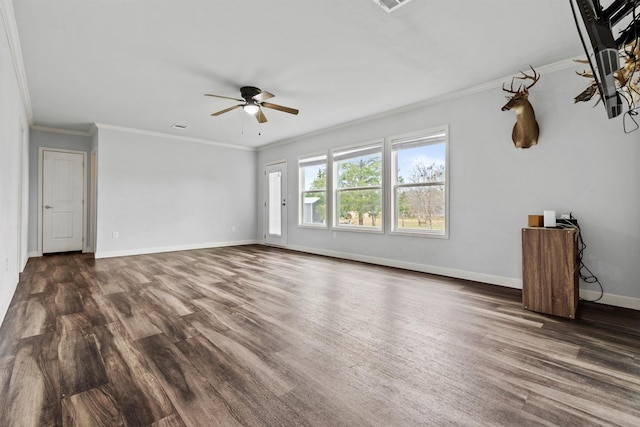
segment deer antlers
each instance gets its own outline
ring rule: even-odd
[[[629,105],[629,110],[635,109],[640,103],[640,41],[636,40],[619,49],[621,57],[625,60],[625,64],[614,73],[615,81],[619,94],[625,98]],[[588,87],[584,91],[574,98],[574,102],[586,102],[592,99],[595,95],[600,92],[594,78],[593,72],[591,70],[575,73],[581,76],[591,80]],[[588,64],[588,60],[574,60],[578,63]]]
[[[521,76],[512,78],[510,89],[505,88],[504,82],[502,87],[503,91],[513,94],[502,108],[502,112],[513,109],[516,113],[516,123],[512,132],[512,139],[516,148],[528,148],[538,143],[539,127],[535,117],[535,113],[528,99],[529,94],[528,90],[536,84],[540,76],[531,65],[532,75],[521,72]],[[516,78],[523,80],[531,80],[532,82],[528,86],[523,83],[519,86],[518,90],[514,90],[514,82]]]
[[[518,77],[513,77],[511,82],[510,89],[506,89],[503,82],[503,88],[502,86],[503,91],[514,94],[525,92],[529,92],[527,91],[536,84],[540,77],[540,74],[535,71],[531,65],[530,65],[533,75],[527,74],[521,71],[522,76]],[[533,82],[529,85],[523,87],[523,83],[519,86],[518,90],[514,90],[513,86],[515,78],[522,80],[532,80]]]

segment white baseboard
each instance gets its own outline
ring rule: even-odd
[[[141,248],[113,251],[95,251],[95,259],[130,256],[157,253],[181,251],[212,248],[218,247],[237,246],[261,243],[257,240],[243,240],[241,241],[234,241],[214,242],[194,244],[170,246],[164,247]]]
[[[620,295],[613,294],[609,294],[605,292],[601,299],[596,303],[599,303],[618,307],[627,308],[636,310],[640,310],[640,298],[629,297]],[[600,292],[580,289],[580,298],[587,300],[594,300],[600,297]]]
[[[287,249],[303,252],[339,258],[385,266],[438,275],[462,279],[503,286],[511,288],[522,289],[522,279],[517,279],[504,277],[443,267],[401,261],[384,258],[366,256],[357,254],[347,253],[292,245],[288,245]]]
[[[286,249],[313,254],[327,256],[385,266],[473,281],[508,287],[518,289],[522,289],[522,280],[519,279],[449,268],[401,261],[342,252],[292,245],[287,245]],[[245,240],[241,241],[231,241],[149,248],[114,251],[95,252],[95,259],[179,251],[220,247],[248,245],[253,244],[265,244],[260,240]],[[605,293],[598,303],[619,307],[640,310],[640,298]],[[586,300],[594,300],[600,296],[600,292],[580,289],[580,297]],[[28,252],[29,258],[42,256],[35,252]]]
[[[444,276],[474,281],[513,288],[522,289],[522,280],[520,279],[491,275],[463,270],[400,261],[383,258],[373,257],[356,254],[292,245],[287,245],[286,248],[291,250],[308,253],[327,256],[379,265]],[[637,298],[605,293],[599,303],[619,307],[640,310],[640,298]],[[594,300],[600,296],[599,292],[580,289],[580,297],[586,300]]]

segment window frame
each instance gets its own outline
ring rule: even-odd
[[[385,217],[386,211],[385,195],[386,191],[385,186],[385,142],[384,138],[375,139],[347,146],[336,148],[331,151],[331,166],[332,172],[331,177],[332,199],[332,217],[331,228],[334,230],[360,232],[378,234],[385,234],[385,225],[386,221]],[[367,190],[371,190],[376,188],[380,193],[380,208],[381,210],[379,226],[355,225],[345,224],[339,224],[338,201],[338,196],[340,192],[348,191]],[[336,158],[344,156],[351,152],[355,153],[364,151],[375,148],[380,154],[380,180],[377,186],[339,188],[339,179],[338,181],[339,170],[338,163],[341,159]]]
[[[329,203],[330,204],[329,190],[330,180],[330,157],[328,151],[324,151],[303,155],[298,157],[298,195],[299,199],[298,204],[298,227],[304,228],[321,229],[328,229],[331,222]],[[304,223],[304,201],[306,193],[325,193],[325,219],[324,223]],[[309,163],[314,160],[320,161],[322,156],[324,157],[325,171],[325,185],[324,190],[305,190],[304,185],[305,181],[304,176],[303,164],[305,161]]]
[[[399,235],[423,237],[441,239],[449,239],[450,231],[450,172],[450,134],[448,125],[444,125],[418,131],[396,135],[388,137],[388,148],[390,160],[390,202],[391,207],[390,211],[390,234]],[[431,182],[427,183],[406,183],[402,184],[398,183],[398,172],[397,157],[398,149],[394,149],[394,145],[401,145],[403,140],[413,139],[417,140],[438,134],[444,132],[444,136],[436,142],[424,144],[425,145],[439,144],[444,142],[445,148],[444,152],[445,158],[444,164],[445,166],[444,181]],[[440,232],[432,230],[409,229],[399,227],[398,200],[398,192],[401,188],[438,186],[439,185],[444,185],[444,231]]]

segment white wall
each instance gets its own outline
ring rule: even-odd
[[[90,163],[91,137],[57,131],[50,131],[39,129],[31,129],[29,141],[29,233],[28,246],[29,256],[39,256],[38,239],[38,193],[39,173],[38,169],[39,161],[39,150],[41,147],[80,151],[87,153],[87,181],[85,184],[87,187],[86,215],[88,215],[90,206],[88,202],[91,192],[89,181],[90,173],[89,169]],[[90,233],[85,232],[85,241],[87,243]],[[90,227],[90,221],[87,221],[87,226]]]
[[[28,209],[27,202],[28,172],[27,151],[28,129],[29,125],[22,98],[9,43],[8,30],[5,25],[5,14],[9,13],[6,3],[2,2],[0,6],[0,173],[0,321],[4,318],[19,279],[19,274],[23,269],[27,259],[27,248],[26,233]],[[13,19],[7,16],[6,20]]]
[[[565,213],[572,212],[579,220],[588,247],[584,258],[587,265],[601,280],[607,292],[602,302],[640,309],[640,172],[640,131],[624,135],[621,119],[608,120],[602,106],[573,105],[573,97],[585,88],[585,80],[576,76],[573,68],[544,74],[530,95],[541,129],[539,145],[528,150],[515,149],[511,140],[511,130],[515,120],[515,113],[499,111],[506,99],[499,87],[415,110],[381,117],[261,150],[258,157],[258,167],[275,160],[288,159],[289,170],[288,246],[295,249],[397,266],[514,287],[521,287],[521,228],[527,225],[527,215],[549,210]],[[443,125],[450,124],[450,236],[448,240],[342,231],[322,230],[297,227],[298,175],[296,171],[297,158],[301,155],[370,140]],[[596,286],[581,283],[583,296],[590,298],[598,295]],[[258,192],[258,206],[262,206],[262,192]]]
[[[97,242],[96,257],[103,257],[248,243],[255,242],[257,233],[256,222],[256,196],[257,168],[255,151],[191,141],[187,139],[179,140],[171,137],[98,125],[97,206]],[[120,235],[117,239],[112,238],[115,231]]]

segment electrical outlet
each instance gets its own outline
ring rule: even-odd
[[[337,237],[337,233],[334,231],[332,235],[333,239],[336,239]]]
[[[231,231],[233,232],[236,232],[236,226],[235,225],[231,227]]]
[[[119,237],[119,232],[115,231],[113,232],[112,233],[112,238],[114,239],[118,239]]]

